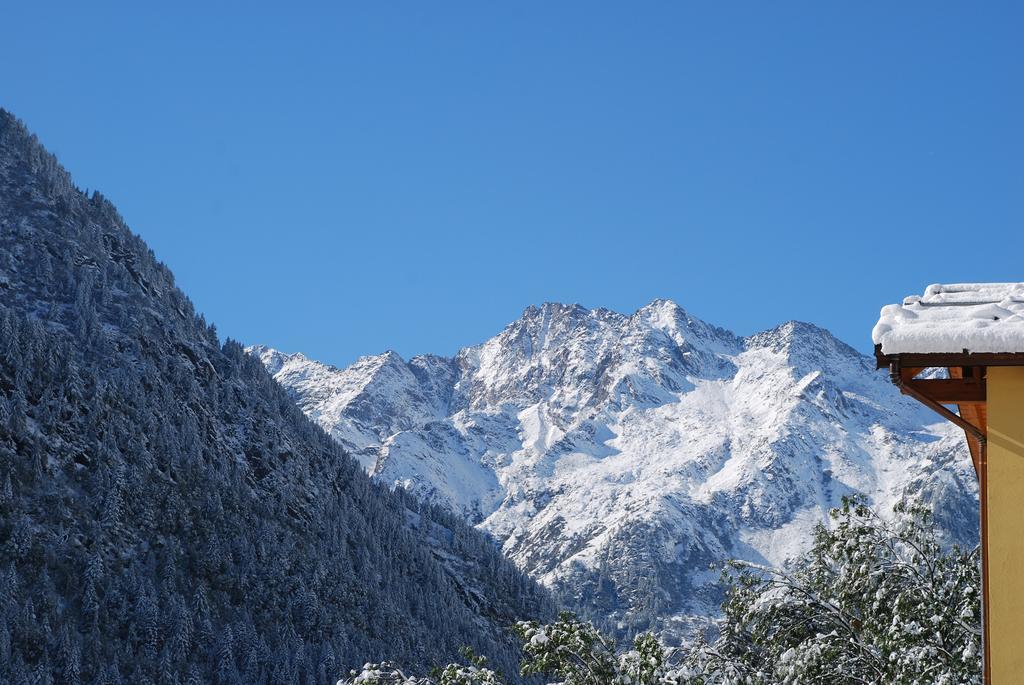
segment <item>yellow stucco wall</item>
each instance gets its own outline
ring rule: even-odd
[[[989,634],[992,685],[1007,685],[1024,683],[1024,367],[989,367],[987,374],[988,444],[987,508],[988,512]]]

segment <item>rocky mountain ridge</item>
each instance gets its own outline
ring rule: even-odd
[[[885,510],[906,496],[922,497],[936,508],[936,518],[949,540],[969,544],[976,538],[976,482],[961,432],[897,391],[871,360],[813,324],[794,322],[745,338],[704,322],[669,300],[657,300],[630,315],[555,303],[525,309],[522,316],[485,343],[462,349],[454,357],[418,356],[406,362],[393,352],[363,358],[344,370],[264,347],[250,347],[306,413],[358,458],[375,478],[451,508],[494,536],[517,565],[597,618],[622,631],[653,626],[678,635],[717,610],[717,573],[707,567],[733,557],[780,565],[807,548],[813,526],[846,494],[864,493]]]

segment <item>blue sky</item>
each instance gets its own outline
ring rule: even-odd
[[[1024,280],[1024,14],[1019,3],[561,3],[217,3],[69,3],[65,6],[22,2],[5,6],[0,104],[25,120],[84,187],[101,189],[175,273],[180,284],[223,335],[309,354],[339,364],[385,350],[446,353],[492,336],[530,304],[554,299],[629,312],[657,297],[672,298],[698,317],[746,334],[795,318],[821,324],[865,352],[879,307],[936,281]]]

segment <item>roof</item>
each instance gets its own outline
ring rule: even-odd
[[[902,303],[882,307],[879,320],[872,332],[873,341],[883,355],[914,354],[998,353],[1003,354],[1024,353],[1024,283],[978,283],[970,284],[929,285],[923,296],[906,297]]]

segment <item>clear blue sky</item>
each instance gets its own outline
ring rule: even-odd
[[[492,336],[533,302],[568,301],[629,312],[656,297],[672,298],[703,319],[747,334],[794,318],[819,323],[866,352],[878,307],[940,280],[1024,280],[1024,17],[1021,3],[392,2],[388,3],[65,3],[7,3],[0,47],[0,104],[22,118],[62,160],[82,187],[101,189],[175,273],[180,284],[223,335],[309,354],[339,364],[390,348],[407,357],[418,352],[449,353]]]

